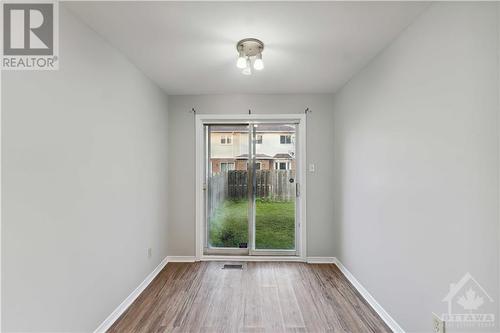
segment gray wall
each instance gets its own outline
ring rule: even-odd
[[[167,182],[167,100],[163,93],[121,55],[78,21],[61,6],[60,11],[60,71],[4,72],[2,80],[2,206],[2,317],[4,331],[88,332],[94,330],[159,263],[166,256]],[[147,247],[154,249],[152,259],[147,258]]]
[[[394,318],[408,331],[430,331],[431,310],[441,314],[446,311],[446,304],[441,301],[448,291],[450,283],[456,282],[469,271],[497,302],[499,277],[498,220],[498,124],[497,3],[440,3],[433,5],[392,44],[334,97],[334,146],[330,149],[335,155],[335,192],[336,252],[344,264]]]
[[[316,163],[316,173],[307,173],[307,256],[334,256],[334,234],[331,199],[333,194],[332,181],[333,157],[331,150],[331,143],[333,139],[332,126],[332,99],[331,95],[205,95],[203,96],[169,96],[169,148],[172,158],[169,162],[169,223],[168,254],[175,256],[195,256],[195,142],[194,115],[189,112],[193,107],[200,113],[223,114],[246,114],[250,108],[254,114],[263,113],[303,113],[307,106],[314,112],[307,117],[307,163]]]

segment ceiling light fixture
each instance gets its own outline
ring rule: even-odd
[[[252,38],[246,38],[238,42],[236,46],[238,53],[237,67],[242,69],[242,74],[247,75],[252,75],[252,58],[255,58],[253,65],[253,69],[260,71],[264,68],[264,64],[262,58],[262,52],[264,48],[264,43],[258,39]]]

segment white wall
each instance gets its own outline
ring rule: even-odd
[[[163,93],[121,55],[61,6],[60,11],[60,71],[4,72],[2,80],[2,206],[2,315],[4,331],[87,332],[94,330],[159,263],[166,256],[167,182],[167,100]],[[147,247],[154,249],[152,259],[147,258]]]
[[[263,113],[271,114],[288,113],[303,113],[307,106],[314,112],[307,117],[307,163],[316,163],[316,173],[307,173],[307,256],[334,256],[334,227],[332,219],[333,211],[329,198],[333,197],[332,179],[333,157],[331,152],[332,132],[332,95],[200,95],[198,96],[169,96],[169,150],[173,157],[169,162],[169,223],[168,254],[175,256],[195,256],[195,144],[194,115],[189,112],[194,106],[198,113],[219,114],[247,114],[250,108],[254,114]]]
[[[498,115],[497,12],[495,3],[435,3],[392,44],[337,94],[334,100],[334,146],[329,150],[335,153],[335,210],[337,254],[345,265],[399,323],[408,331],[430,331],[431,312],[444,313],[447,307],[441,301],[448,291],[449,284],[457,281],[469,271],[497,302],[499,278],[498,219]]]

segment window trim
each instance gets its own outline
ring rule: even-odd
[[[307,136],[306,115],[299,113],[291,114],[253,114],[249,115],[243,114],[205,114],[195,115],[195,119],[196,161],[195,165],[196,173],[196,186],[195,199],[196,205],[195,252],[195,256],[194,260],[251,260],[306,261],[307,257],[307,214],[306,210],[307,192],[306,166],[307,154],[305,147],[307,146],[306,140]],[[251,257],[247,255],[240,256],[228,255],[223,253],[217,254],[204,254],[204,226],[205,220],[204,216],[205,166],[205,139],[206,133],[204,129],[204,125],[213,124],[229,124],[240,123],[245,124],[249,122],[258,123],[289,122],[297,124],[298,131],[296,135],[298,136],[296,165],[297,171],[297,183],[300,183],[300,194],[296,202],[296,206],[298,211],[298,228],[296,234],[298,242],[297,252],[292,255],[287,257],[281,256],[281,253],[271,252],[260,252],[260,255]]]

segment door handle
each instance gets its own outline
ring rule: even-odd
[[[296,197],[299,197],[300,195],[300,184],[298,183],[296,183]]]

